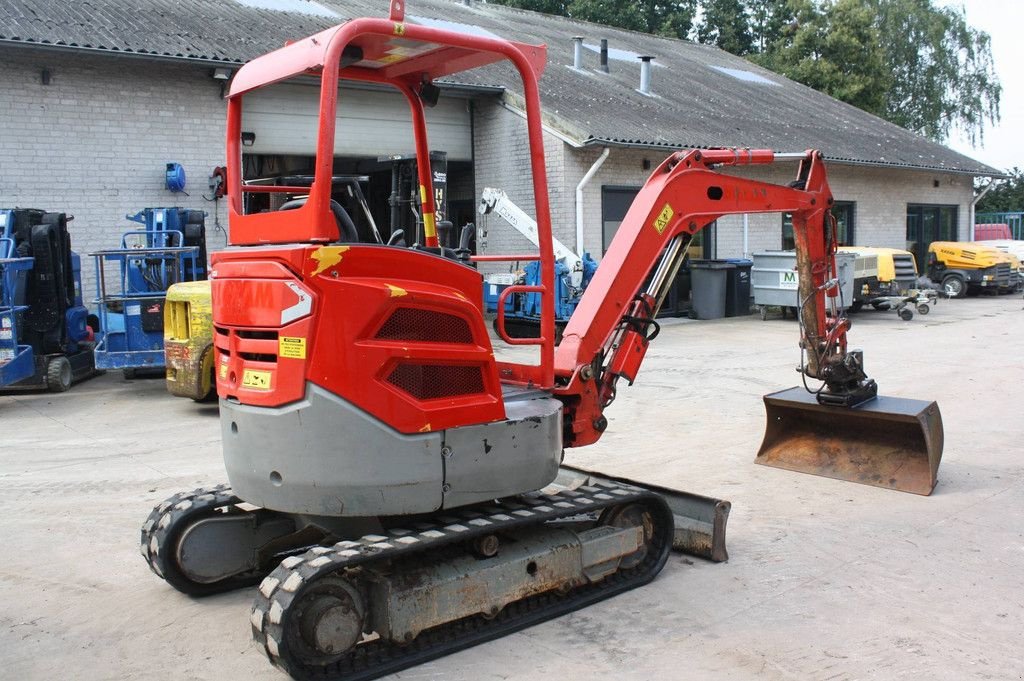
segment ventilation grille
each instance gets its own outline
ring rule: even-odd
[[[916,270],[912,256],[902,254],[900,255],[893,255],[893,260],[896,280],[909,280],[916,279]]]
[[[459,343],[468,344],[473,342],[472,332],[468,323],[460,317],[442,312],[412,308],[398,308],[382,326],[376,335],[376,339],[387,340]]]
[[[485,392],[481,367],[473,366],[414,364],[404,363],[397,366],[387,378],[388,382],[420,400],[453,397]]]

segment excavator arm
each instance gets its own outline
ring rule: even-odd
[[[712,150],[678,151],[658,166],[637,196],[567,326],[555,354],[556,393],[566,404],[569,415],[565,436],[567,446],[580,446],[597,441],[607,424],[602,412],[613,400],[620,377],[632,383],[658,327],[654,319],[685,256],[687,244],[695,234],[724,215],[750,213],[791,213],[796,239],[802,345],[806,358],[803,369],[807,376],[825,382],[818,399],[823,403],[851,406],[873,398],[878,388],[864,374],[860,354],[846,352],[847,320],[838,314],[835,225],[829,210],[833,201],[821,155],[816,151],[781,155],[768,150]],[[722,173],[722,167],[772,163],[781,159],[800,159],[796,181],[781,186]]]

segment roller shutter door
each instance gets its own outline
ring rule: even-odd
[[[273,155],[313,155],[315,151],[319,88],[298,84],[284,84],[255,91],[243,99],[243,131],[256,133],[254,145],[245,148],[246,153]],[[410,153],[415,149],[407,100],[397,93],[342,88],[339,93],[335,148],[335,155],[374,157],[385,155]],[[447,151],[449,160],[472,160],[470,113],[465,99],[442,97],[435,108],[426,109],[430,149]]]

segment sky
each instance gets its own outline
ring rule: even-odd
[[[945,145],[1002,171],[1015,167],[1024,168],[1024,59],[1024,36],[1020,33],[1024,25],[1024,3],[1020,0],[943,0],[941,4],[952,6],[965,6],[968,24],[991,35],[994,64],[1003,89],[1000,104],[1000,122],[984,129],[984,142],[973,147],[963,135],[953,132]]]

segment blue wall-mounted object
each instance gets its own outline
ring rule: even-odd
[[[184,191],[186,180],[184,168],[178,163],[166,163],[166,171],[165,176],[167,189],[173,192],[180,192]]]

